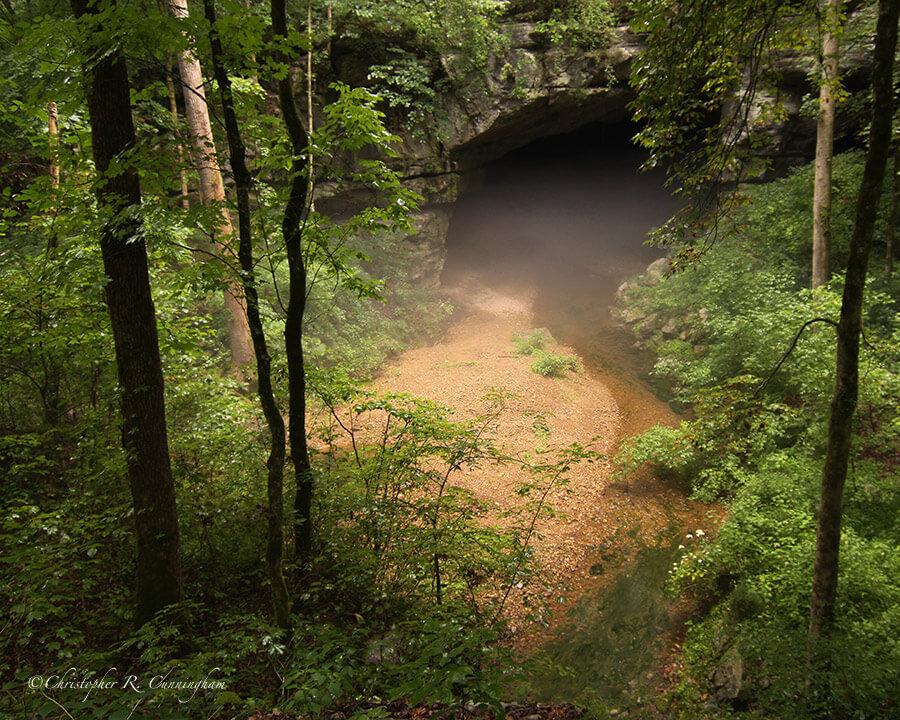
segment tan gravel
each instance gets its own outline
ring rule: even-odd
[[[456,409],[455,418],[462,420],[478,416],[486,410],[485,394],[494,390],[513,394],[498,419],[493,437],[509,453],[519,457],[580,442],[603,454],[612,456],[621,438],[622,414],[612,391],[590,371],[566,374],[562,379],[545,378],[529,370],[534,358],[516,354],[512,335],[534,329],[530,296],[510,294],[471,284],[445,290],[458,309],[452,324],[441,343],[405,352],[388,364],[375,382],[375,390],[414,394]],[[545,572],[547,585],[513,589],[507,608],[512,630],[523,650],[538,640],[542,625],[527,621],[526,602],[537,594],[549,600],[562,596],[570,599],[556,606],[568,607],[577,595],[610,577],[592,578],[590,571],[602,552],[619,552],[623,560],[638,536],[648,538],[665,526],[673,516],[697,516],[702,510],[686,500],[683,493],[646,474],[624,486],[613,483],[611,461],[607,459],[591,464],[585,463],[571,468],[568,484],[554,489],[547,498],[557,514],[537,520],[534,542],[537,560]],[[458,475],[457,482],[503,510],[522,500],[513,492],[528,476],[522,469],[510,466],[470,468]],[[556,354],[575,355],[571,348],[553,344],[547,348]],[[543,623],[557,623],[563,614],[542,614]],[[674,416],[659,419],[671,422]]]

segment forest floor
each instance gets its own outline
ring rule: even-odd
[[[572,467],[568,484],[554,488],[547,498],[555,513],[537,519],[534,554],[546,580],[539,590],[528,586],[513,591],[506,605],[514,649],[525,657],[551,637],[562,624],[576,599],[588,592],[602,591],[642,548],[656,542],[664,533],[714,530],[715,519],[709,517],[710,507],[691,502],[682,489],[643,469],[624,480],[614,478],[612,457],[622,440],[659,422],[673,425],[679,418],[646,389],[638,392],[615,377],[604,376],[587,365],[583,372],[567,372],[563,378],[545,378],[529,369],[535,358],[515,353],[514,335],[534,329],[531,298],[525,293],[493,290],[471,280],[443,290],[458,310],[442,342],[406,352],[392,360],[375,381],[375,389],[417,395],[455,409],[454,419],[465,420],[486,412],[485,394],[492,391],[512,393],[496,422],[491,438],[511,454],[519,457],[579,442],[607,456],[601,461]],[[512,465],[500,467],[468,467],[454,481],[495,505],[499,512],[522,500],[513,491],[528,478],[524,470]],[[555,603],[553,614],[543,613],[538,622],[528,616],[537,591]],[[557,354],[574,355],[572,349],[552,343],[547,349]],[[656,673],[661,681],[665,658],[661,658]]]

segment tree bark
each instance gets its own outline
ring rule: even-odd
[[[885,272],[888,277],[892,276],[893,269],[894,239],[896,235],[898,223],[900,223],[900,142],[897,142],[893,158],[893,167],[891,189],[890,215],[886,233],[886,242],[884,262]]]
[[[179,74],[182,82],[186,120],[191,138],[198,172],[201,203],[205,206],[219,206],[221,210],[219,225],[211,230],[216,252],[224,256],[230,252],[234,233],[231,217],[225,205],[225,189],[216,153],[205,92],[205,86],[200,62],[189,49],[178,53]],[[242,289],[236,280],[230,279],[224,291],[224,302],[229,318],[229,335],[232,364],[237,370],[254,361],[253,348]],[[176,18],[183,19],[188,17],[187,0],[167,0],[169,12]]]
[[[166,82],[169,104],[170,115],[173,123],[173,127],[177,127],[179,116],[177,104],[177,96],[173,78],[174,54],[168,49],[166,55]],[[190,202],[185,165],[185,150],[183,144],[179,141],[176,147],[179,165],[179,195],[183,210],[190,210]],[[160,10],[165,11],[165,7],[161,5]]]
[[[90,59],[85,70],[94,162],[100,179],[96,189],[98,208],[108,217],[99,242],[107,278],[106,297],[114,340],[121,401],[122,435],[134,507],[137,542],[137,579],[136,625],[142,625],[164,608],[184,602],[179,533],[174,486],[168,450],[162,372],[155,313],[150,286],[146,250],[134,212],[142,200],[137,171],[127,163],[127,153],[135,144],[128,75],[124,61],[110,38],[88,38]],[[79,18],[100,12],[101,7],[86,0],[72,0],[73,13]],[[119,169],[109,172],[114,159]]]
[[[44,411],[44,421],[51,427],[58,427],[62,414],[61,385],[61,367],[57,359],[44,352],[43,344],[39,339],[37,345],[44,378],[41,389],[41,395]],[[46,105],[48,130],[50,195],[54,216],[58,211],[60,179],[59,150],[59,130],[57,104],[51,101]],[[51,227],[47,233],[47,257],[53,255],[58,247],[59,240],[55,227]],[[44,322],[43,303],[39,303],[37,320],[39,331]]]
[[[308,137],[297,110],[294,92],[289,72],[284,72],[278,81],[278,95],[282,118],[290,138],[293,157],[292,161],[290,194],[283,214],[282,231],[287,253],[289,268],[290,294],[284,331],[289,379],[289,435],[296,482],[294,529],[296,554],[303,564],[309,561],[312,548],[312,511],[313,477],[306,436],[305,371],[302,345],[307,276],[302,249],[302,225],[310,186],[307,171]],[[271,18],[273,33],[284,41],[288,38],[284,0],[271,0]],[[287,59],[282,52],[277,52],[276,59],[287,66]]]
[[[286,450],[285,424],[275,399],[272,383],[271,362],[260,314],[254,267],[250,205],[251,176],[246,164],[246,153],[236,115],[230,79],[223,63],[224,52],[216,27],[216,16],[214,0],[204,0],[205,15],[210,25],[210,39],[214,72],[221,96],[232,171],[235,181],[238,210],[239,259],[242,270],[243,289],[246,300],[248,321],[256,357],[258,394],[270,434],[271,444],[267,465],[268,526],[266,559],[268,576],[272,590],[276,623],[285,631],[291,627],[290,600],[283,573],[283,478]]]
[[[828,282],[830,272],[831,218],[832,198],[832,175],[836,90],[839,72],[839,56],[840,0],[823,0],[823,11],[825,26],[822,48],[819,106],[818,111],[814,181],[813,222],[812,289],[818,288]]]
[[[54,101],[47,104],[48,127],[48,136],[50,148],[50,183],[51,189],[54,193],[59,189],[60,177],[59,159],[58,155],[59,133],[58,114],[57,105]]]
[[[307,41],[308,45],[306,61],[306,91],[307,131],[310,135],[314,130],[313,90],[314,85],[313,62],[313,52],[314,44],[313,29],[312,0],[307,0]],[[311,148],[307,148],[307,168],[308,182],[307,189],[312,188],[314,179],[314,166]],[[310,197],[309,202],[310,210],[314,210],[314,199]]]
[[[838,328],[835,390],[831,403],[827,453],[822,476],[809,629],[811,666],[814,672],[819,659],[817,649],[818,639],[833,626],[837,591],[843,491],[850,456],[853,415],[857,404],[859,349],[864,288],[876,217],[890,143],[893,106],[892,77],[896,44],[899,0],[880,0],[872,81],[873,102],[868,151],[862,182],[857,200],[854,230],[851,241]]]
[[[56,102],[51,101],[46,105],[48,135],[50,196],[52,201],[54,216],[58,211],[58,207],[60,180],[59,142],[59,127],[58,110]],[[59,240],[55,228],[51,228],[47,236],[47,248],[50,253],[57,248]]]

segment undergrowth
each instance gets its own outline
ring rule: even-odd
[[[535,360],[530,367],[531,371],[545,377],[564,377],[568,371],[580,372],[582,368],[579,360],[575,357],[557,354],[544,349],[544,346],[555,342],[549,331],[544,328],[538,328],[526,333],[514,333],[513,340],[517,354],[534,356]]]
[[[675,427],[657,426],[626,444],[617,459],[620,480],[645,462],[681,481],[698,500],[729,502],[729,512],[716,537],[707,537],[684,553],[671,572],[671,591],[693,598],[704,613],[693,621],[684,644],[684,665],[673,691],[658,701],[665,712],[682,717],[842,717],[891,718],[900,710],[900,692],[893,676],[900,665],[900,522],[900,491],[894,479],[900,462],[900,327],[898,281],[875,270],[868,284],[864,314],[865,340],[861,347],[860,396],[854,423],[853,457],[845,493],[836,629],[830,638],[829,664],[809,692],[806,688],[806,656],[819,483],[827,438],[828,405],[834,384],[834,327],[839,314],[841,285],[839,269],[852,216],[852,203],[839,200],[835,207],[835,278],[814,295],[808,291],[808,219],[811,196],[809,167],[783,180],[748,191],[748,203],[733,220],[743,232],[719,242],[702,261],[657,284],[631,284],[624,299],[642,341],[659,353],[655,373],[672,380],[676,399],[691,413]],[[835,183],[851,196],[860,169],[858,155],[837,158]],[[726,690],[726,677],[740,667],[737,685]]]

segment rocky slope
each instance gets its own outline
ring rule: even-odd
[[[509,152],[542,137],[566,133],[591,123],[629,123],[628,103],[634,95],[628,84],[632,63],[641,50],[641,39],[627,25],[611,29],[606,47],[590,50],[556,44],[535,23],[509,22],[502,25],[504,48],[489,59],[483,73],[463,73],[450,55],[439,59],[445,82],[434,87],[434,99],[424,127],[396,110],[388,120],[401,139],[392,162],[408,187],[424,197],[414,223],[414,232],[406,239],[417,255],[416,281],[426,286],[437,286],[443,264],[444,245],[455,200],[468,189],[478,185],[484,167]],[[814,148],[815,124],[812,115],[801,110],[811,90],[809,61],[788,54],[777,62],[777,71],[783,82],[778,95],[785,113],[774,123],[758,129],[764,141],[757,150],[760,156],[777,160],[772,169],[777,175],[810,157]],[[332,58],[330,77],[353,84],[367,81],[365,62],[349,47]],[[369,194],[353,188],[338,190],[326,186],[320,189],[318,203],[326,213],[373,201]],[[866,48],[857,48],[846,59],[842,71],[849,86],[865,81],[870,56]]]

